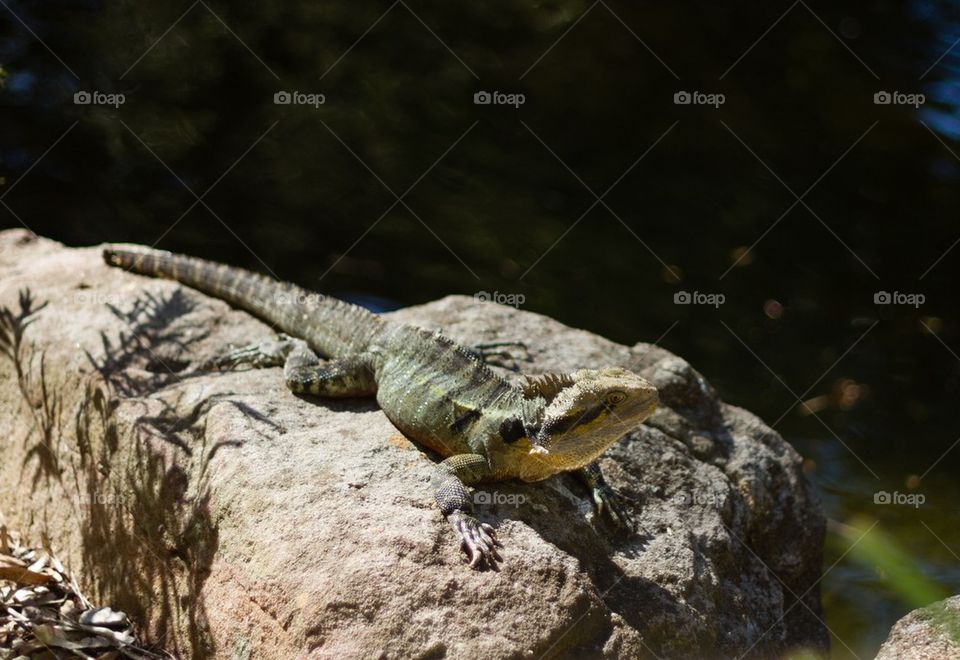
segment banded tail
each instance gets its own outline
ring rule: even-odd
[[[288,334],[306,340],[314,350],[327,357],[340,357],[365,350],[384,323],[380,317],[360,307],[243,269],[197,258],[134,245],[107,246],[103,251],[103,258],[108,265],[143,275],[174,280],[251,313]]]

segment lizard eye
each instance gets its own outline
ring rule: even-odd
[[[618,404],[624,401],[626,397],[626,393],[619,391],[608,392],[604,399],[605,403],[610,406]]]

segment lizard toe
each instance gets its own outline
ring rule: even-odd
[[[602,516],[619,529],[627,531],[636,531],[637,525],[629,509],[630,499],[611,488],[607,487],[594,490],[593,497],[598,515]]]
[[[461,541],[461,547],[467,555],[470,568],[478,568],[484,565],[495,568],[497,561],[503,561],[496,548],[501,545],[496,538],[493,528],[486,524],[481,523],[471,516],[464,514],[459,514],[452,519],[453,525]]]
[[[235,370],[243,366],[258,368],[282,365],[289,350],[298,340],[291,339],[281,336],[282,339],[244,346],[213,357],[203,363],[203,368],[207,370]]]
[[[485,538],[489,545],[497,547],[502,547],[502,543],[497,539],[496,532],[493,527],[486,523],[481,523],[480,528],[482,532],[486,534]]]
[[[491,548],[495,546],[495,542],[492,534],[481,527],[478,527],[477,532],[477,536],[483,543],[486,547]]]

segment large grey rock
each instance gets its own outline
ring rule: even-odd
[[[877,660],[942,660],[952,658],[960,658],[960,594],[911,612],[896,623],[878,653]]]
[[[582,487],[567,477],[536,484],[509,483],[486,487],[501,503],[480,507],[505,544],[502,570],[479,572],[466,568],[451,530],[435,508],[429,486],[431,460],[395,430],[372,402],[303,400],[285,390],[279,369],[217,374],[194,372],[190,366],[231,344],[243,344],[273,337],[267,324],[174,283],[135,276],[104,266],[98,248],[69,249],[18,230],[0,233],[0,304],[16,310],[17,291],[26,287],[47,304],[25,334],[42,351],[47,392],[55,407],[28,409],[8,361],[0,366],[1,509],[28,538],[48,535],[97,599],[146,623],[150,634],[178,653],[227,657],[528,657],[576,655],[603,657],[775,656],[797,647],[824,650],[828,641],[820,617],[819,588],[824,518],[792,447],[749,412],[723,403],[686,361],[650,344],[622,346],[539,315],[455,296],[393,314],[395,318],[437,329],[464,343],[523,340],[530,354],[514,348],[520,367],[529,372],[618,364],[638,371],[660,388],[662,406],[650,421],[614,446],[602,461],[612,484],[643,502],[639,520],[647,533],[624,539],[608,538],[602,521],[594,521]],[[28,393],[38,404],[39,352]]]

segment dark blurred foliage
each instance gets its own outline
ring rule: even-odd
[[[960,592],[960,574],[950,553],[960,552],[955,483],[960,447],[929,469],[957,438],[955,403],[960,391],[960,336],[954,287],[960,269],[960,246],[933,265],[960,236],[960,44],[960,13],[953,2],[718,3],[545,2],[541,3],[346,3],[102,2],[12,2],[0,14],[0,63],[5,71],[0,147],[1,201],[0,226],[20,225],[73,245],[129,240],[263,270],[323,291],[388,307],[423,302],[450,293],[520,293],[527,308],[627,343],[658,340],[693,363],[734,403],[746,406],[776,425],[801,450],[831,518],[846,519],[858,511],[880,518],[940,583]],[[904,607],[871,572],[843,565],[825,579],[830,626],[858,652],[869,652]],[[872,493],[880,488],[925,491],[929,505],[915,513],[873,506]],[[124,93],[120,109],[72,104],[77,90]],[[524,93],[522,108],[473,105],[477,90]],[[724,93],[721,108],[674,105],[677,90]],[[923,108],[873,104],[879,90],[927,94]],[[674,305],[677,290],[724,294],[722,307]],[[278,90],[325,94],[322,107],[273,104]],[[921,307],[874,305],[876,291],[923,293]],[[797,414],[797,397],[810,401],[818,416]]]

